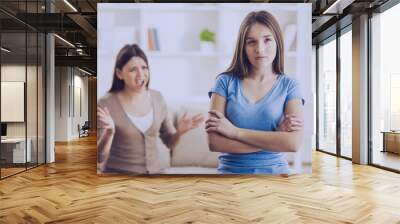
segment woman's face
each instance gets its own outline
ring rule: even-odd
[[[272,32],[268,27],[264,25],[259,23],[254,23],[250,28],[246,38],[245,39],[245,53],[253,68],[258,69],[265,68],[272,65],[272,63],[275,58],[277,50],[277,45]]]
[[[146,89],[146,85],[149,79],[149,72],[148,67],[145,61],[140,57],[133,57],[123,66],[122,70],[118,70],[117,73],[118,78],[124,81],[125,87],[126,88],[137,91],[145,90]]]

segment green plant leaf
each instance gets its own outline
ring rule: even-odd
[[[215,33],[207,29],[203,29],[200,34],[199,36],[201,41],[211,42],[215,42]]]

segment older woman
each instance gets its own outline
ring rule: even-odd
[[[159,162],[157,139],[161,137],[163,141],[169,148],[173,148],[178,142],[181,135],[194,128],[196,128],[203,119],[202,115],[197,115],[189,118],[185,115],[178,119],[175,127],[171,119],[168,115],[167,106],[163,97],[160,92],[148,88],[150,77],[148,61],[146,55],[136,44],[124,46],[117,55],[112,86],[108,93],[98,101],[98,166],[101,172],[117,172],[141,174],[150,173],[156,173],[160,172],[162,168]]]
[[[218,76],[215,86],[208,92],[211,98],[210,117],[206,122],[209,146],[212,151],[223,152],[219,159],[219,169],[220,173],[289,174],[288,163],[284,158],[282,152],[295,152],[299,147],[303,137],[303,129],[302,122],[304,101],[297,81],[284,74],[283,67],[284,54],[282,34],[277,21],[271,14],[265,11],[250,12],[241,24],[234,56],[230,66],[226,71]]]

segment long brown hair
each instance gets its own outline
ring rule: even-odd
[[[229,73],[241,79],[249,75],[252,66],[246,54],[245,49],[245,41],[251,26],[257,23],[264,25],[272,31],[275,40],[277,45],[277,50],[276,55],[272,63],[273,72],[277,74],[284,74],[284,48],[283,41],[282,32],[278,23],[274,16],[270,13],[266,11],[253,11],[248,14],[243,21],[240,28],[237,41],[233,58],[231,63],[227,70],[223,73]]]
[[[113,80],[112,85],[109,91],[110,92],[116,92],[121,90],[124,89],[125,85],[124,81],[120,79],[117,75],[117,69],[122,70],[123,67],[127,64],[130,59],[134,57],[138,57],[142,58],[145,62],[149,70],[149,68],[148,61],[146,56],[142,49],[136,44],[132,44],[132,45],[127,44],[118,53],[114,69],[113,76]],[[150,81],[150,73],[149,76],[146,86],[147,89]]]

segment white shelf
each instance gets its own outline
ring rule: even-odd
[[[117,4],[113,3],[103,3],[98,6],[100,10],[111,10],[126,11],[139,10],[143,12],[214,12],[218,11],[219,7],[217,4],[212,5],[205,3],[189,3],[191,4],[179,3],[160,4],[148,3],[135,4],[125,3],[127,4],[121,3]],[[193,6],[188,8],[188,5]]]
[[[147,51],[147,55],[150,57],[229,57],[233,56],[234,52],[229,53],[207,52],[197,51],[193,51],[173,52],[153,51]],[[297,57],[297,52],[295,51],[288,51],[284,53],[286,57]]]
[[[295,50],[288,50],[290,51],[285,51],[285,56],[297,56],[297,51]],[[234,54],[233,50],[232,52],[223,52],[219,53],[219,55],[224,56],[233,56]]]
[[[217,52],[207,52],[195,51],[177,52],[171,52],[153,51],[148,51],[147,54],[150,57],[216,57],[218,56]]]
[[[232,12],[234,11],[238,12],[243,11],[247,12],[252,11],[258,11],[260,10],[275,11],[294,12],[298,10],[298,5],[300,4],[288,3],[281,3],[277,4],[265,3],[256,3],[252,4],[244,3],[237,3],[233,4],[220,4],[219,6],[219,10],[222,11],[228,11]]]
[[[201,3],[190,3],[190,6],[193,6],[188,8],[188,4],[183,3],[167,4],[159,4],[149,3],[147,4],[145,3],[140,5],[140,9],[144,11],[148,11],[152,12],[156,11],[161,12],[189,12],[187,13],[196,12],[215,12],[220,8],[216,5],[213,5]]]
[[[290,57],[296,57],[297,56],[297,52],[295,51],[287,51],[289,52],[285,52],[285,56]]]
[[[232,12],[235,11],[246,11],[244,12],[253,11],[263,10],[278,11],[297,11],[301,6],[300,4],[286,3],[273,4],[267,3],[254,3],[252,6],[247,3],[238,3],[232,4],[216,3],[212,4],[208,3],[173,3],[165,4],[143,3],[139,4],[121,3],[117,4],[113,3],[102,3],[97,7],[101,10],[105,9],[108,10],[123,10],[121,11],[130,10],[153,11],[168,12],[172,11],[177,12],[205,12],[209,11],[212,12],[221,11],[219,12],[228,11]]]

